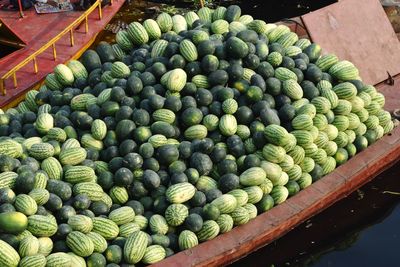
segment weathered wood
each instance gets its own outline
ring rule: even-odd
[[[336,54],[339,58],[348,60],[354,63],[360,71],[360,77],[367,83],[372,84],[376,84],[388,78],[388,71],[392,76],[400,73],[400,44],[394,31],[379,1],[380,0],[345,0],[302,16],[302,18],[312,40],[321,45],[323,51]]]

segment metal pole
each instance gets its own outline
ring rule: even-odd
[[[89,29],[88,16],[85,16],[85,33],[88,33]]]
[[[13,73],[13,80],[15,89],[18,85],[17,82],[17,79],[16,72]]]
[[[53,50],[53,55],[55,61],[57,57],[57,56],[55,43],[52,44]]]
[[[23,12],[21,0],[18,0],[19,9],[20,17],[21,18],[25,17],[24,16],[24,13]]]
[[[70,33],[70,42],[71,46],[74,46],[74,41],[73,28],[71,28]]]
[[[98,4],[99,18],[101,21],[102,17],[102,13],[101,0],[98,0]]]
[[[5,80],[4,79],[0,79],[0,88],[3,96],[7,95],[6,94],[5,84]]]
[[[34,71],[36,75],[38,72],[38,67],[36,57],[34,57],[33,59]]]

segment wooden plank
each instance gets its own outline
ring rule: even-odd
[[[380,0],[342,0],[342,1],[302,16],[302,18],[312,40],[321,45],[325,53],[333,53],[339,56],[340,59],[347,59],[354,63],[360,71],[360,75],[365,82],[369,84],[376,84],[388,78],[387,71],[392,75],[400,74],[400,44],[394,31],[379,1]]]
[[[261,214],[246,224],[235,228],[231,231],[199,245],[191,249],[181,252],[158,263],[153,265],[154,267],[223,266],[229,264],[270,243],[282,236],[301,223],[314,216],[357,189],[400,160],[400,128],[398,127],[371,146],[354,157],[331,173],[276,207],[265,213]],[[395,99],[395,101],[386,102],[385,108],[391,110],[395,108],[395,103],[400,102],[400,96],[397,92],[400,88],[400,77],[396,77],[396,86],[382,84],[377,85],[377,89],[385,95],[386,99]]]

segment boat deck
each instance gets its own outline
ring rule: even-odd
[[[183,251],[154,265],[155,267],[224,266],[235,261],[281,237],[295,227],[348,195],[400,160],[400,127],[397,127],[390,133],[351,159],[345,164],[339,167],[332,173],[322,178],[283,203],[260,215],[246,224],[235,228],[231,231],[199,245],[191,249]],[[385,95],[386,99],[385,110],[392,111],[400,106],[400,96],[398,92],[400,88],[400,76],[396,76],[394,87],[383,83],[376,86],[379,91]]]
[[[125,0],[114,0],[112,6],[106,6],[102,8],[102,20],[99,19],[98,9],[94,10],[88,17],[88,32],[85,34],[85,26],[84,22],[74,30],[74,47],[70,43],[70,34],[66,33],[61,39],[56,42],[56,48],[57,56],[55,61],[53,57],[53,51],[51,47],[37,57],[38,73],[34,74],[33,62],[28,64],[17,72],[18,87],[14,88],[12,76],[6,80],[5,85],[7,92],[6,96],[0,95],[0,107],[9,106],[12,100],[15,104],[16,99],[20,99],[26,90],[32,87],[50,73],[57,64],[63,63],[73,58],[77,58],[85,49],[91,45],[97,35],[113,17],[123,4]],[[24,11],[25,17],[20,19],[18,12],[0,10],[0,20],[20,38],[27,46],[5,57],[0,59],[0,77],[23,60],[29,55],[36,51],[61,32],[69,25],[83,14],[83,11],[76,11],[60,13],[46,14],[37,14],[34,8]]]

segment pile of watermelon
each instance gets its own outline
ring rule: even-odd
[[[46,79],[39,91],[29,91],[19,106],[0,113],[0,266],[56,266],[129,266],[155,263],[180,251],[192,248],[251,220],[307,187],[392,130],[394,126],[390,113],[383,110],[386,98],[373,87],[363,83],[355,66],[349,61],[341,61],[333,54],[322,54],[320,47],[306,39],[301,39],[285,25],[268,24],[241,13],[240,7],[234,5],[213,10],[205,7],[196,12],[188,12],[185,16],[162,13],[156,18],[130,24],[127,30],[117,33],[115,45],[101,42],[96,49],[85,51],[80,60],[58,65]]]

